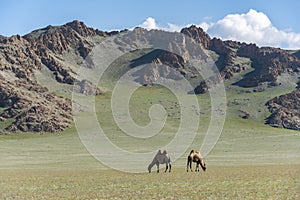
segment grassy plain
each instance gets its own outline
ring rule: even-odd
[[[231,167],[217,166],[210,167],[206,172],[185,172],[185,168],[176,168],[170,173],[152,173],[132,174],[119,172],[112,170],[20,170],[2,170],[0,173],[1,178],[0,183],[0,198],[3,199],[142,199],[247,199],[299,199],[299,165],[284,165],[280,166],[255,166],[251,167],[243,166],[235,166]]]
[[[263,93],[248,93],[237,87],[227,92],[227,114],[224,128],[216,146],[205,159],[208,168],[206,172],[194,173],[187,173],[185,169],[185,155],[173,163],[173,172],[164,174],[147,173],[145,167],[145,173],[135,174],[120,172],[109,169],[101,164],[88,153],[82,144],[74,127],[61,133],[51,134],[26,134],[0,135],[0,199],[142,199],[283,199],[299,199],[300,183],[300,132],[296,131],[274,128],[264,124],[264,119],[269,114],[264,105],[266,99],[289,91],[280,89],[267,90]],[[180,110],[176,105],[176,97],[164,88],[158,87],[141,87],[132,97],[130,104],[130,112],[137,124],[144,125],[149,122],[148,111],[150,106],[156,103],[163,105],[168,114],[168,119],[161,133],[140,145],[133,139],[122,133],[113,120],[110,108],[110,93],[96,97],[96,107],[97,117],[101,126],[112,142],[125,149],[140,151],[157,149],[172,139],[177,128],[180,116]],[[197,136],[189,149],[199,149],[208,126],[210,114],[210,100],[208,95],[199,95],[198,98],[200,106],[200,124]],[[241,110],[250,114],[250,119],[245,119],[240,117]]]

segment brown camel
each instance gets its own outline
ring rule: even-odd
[[[192,150],[189,155],[187,159],[187,173],[188,171],[189,167],[192,172],[192,162],[195,162],[196,163],[196,167],[195,171],[200,171],[199,168],[199,164],[204,172],[206,169],[206,164],[203,159],[199,151],[196,151]]]

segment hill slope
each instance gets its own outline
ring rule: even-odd
[[[294,91],[286,96],[268,100],[267,105],[271,113],[265,122],[272,126],[300,130],[300,120],[298,102],[297,78],[300,71],[300,60],[297,53],[292,54],[288,51],[276,48],[261,48],[253,44],[247,44],[234,41],[223,41],[209,36],[200,27],[192,26],[182,29],[181,33],[185,36],[178,36],[174,33],[167,33],[163,31],[155,30],[148,31],[139,27],[133,30],[106,32],[87,27],[83,22],[74,21],[61,26],[50,26],[32,32],[24,36],[0,37],[0,129],[7,131],[38,132],[54,132],[63,130],[71,126],[72,121],[71,96],[73,85],[76,92],[86,95],[98,95],[103,92],[88,80],[79,80],[77,74],[78,68],[83,66],[86,58],[92,50],[104,40],[113,36],[128,33],[129,37],[125,37],[120,41],[113,41],[124,44],[124,49],[157,36],[167,34],[175,38],[168,47],[181,53],[185,56],[179,56],[171,51],[158,49],[139,50],[126,57],[114,66],[112,64],[110,77],[120,77],[127,70],[134,68],[140,65],[150,63],[154,64],[151,70],[139,72],[139,77],[135,80],[143,85],[155,85],[157,80],[162,77],[177,80],[179,76],[160,66],[165,65],[170,67],[190,81],[195,88],[195,93],[205,93],[212,87],[220,82],[224,81],[226,85],[230,85],[242,88],[251,92],[264,92],[265,88],[280,87]],[[211,57],[220,72],[219,76],[214,76],[204,79],[199,72],[198,67],[189,62],[191,57],[198,57],[205,60],[207,55]],[[191,48],[185,37],[192,37],[198,47]],[[86,65],[87,70],[93,71],[93,65]],[[122,65],[125,70],[119,69]]]

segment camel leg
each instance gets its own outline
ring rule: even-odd
[[[159,163],[155,164],[157,165],[157,173],[159,173]]]
[[[171,164],[169,163],[170,164],[166,164],[166,167],[165,172],[167,172],[169,168],[169,172],[171,172]]]
[[[168,164],[166,162],[166,167],[164,172],[167,172],[168,168]]]
[[[195,172],[199,172],[199,163],[197,161],[196,168]]]
[[[187,160],[187,171],[188,173],[188,168],[189,162]]]
[[[188,171],[189,167],[191,172],[192,170],[192,161],[190,157],[188,157],[187,164],[187,173],[189,170]]]

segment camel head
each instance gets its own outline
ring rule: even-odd
[[[151,165],[149,165],[148,168],[148,172],[151,173]]]
[[[203,159],[201,159],[200,164],[201,167],[203,171],[206,171],[206,164]]]

